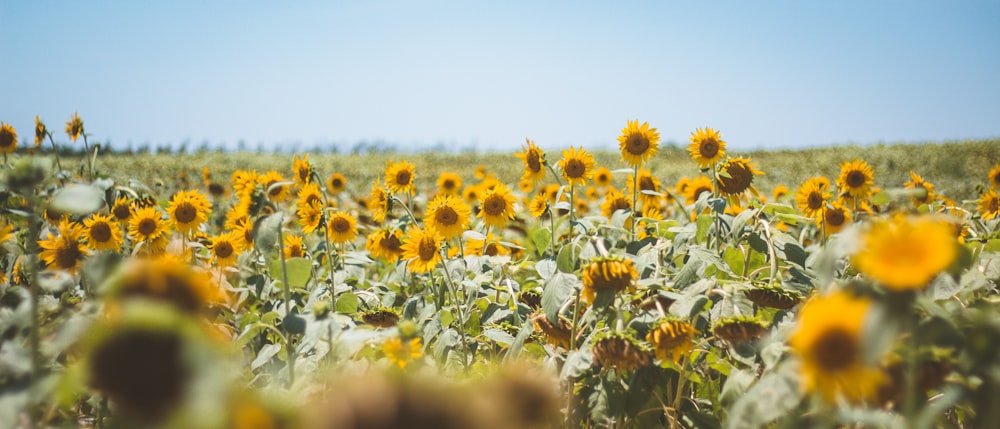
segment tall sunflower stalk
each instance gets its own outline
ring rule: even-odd
[[[639,186],[638,185],[640,167],[657,153],[660,136],[656,128],[650,128],[648,122],[644,122],[640,125],[637,120],[630,120],[622,130],[618,140],[623,161],[633,166],[633,185],[630,230],[630,237],[633,242],[636,238],[635,228],[637,221],[637,215]]]

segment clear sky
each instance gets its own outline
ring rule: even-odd
[[[117,146],[205,141],[234,148],[240,139],[249,145],[340,143],[342,151],[360,140],[383,140],[400,148],[427,147],[442,142],[453,148],[517,150],[529,136],[544,148],[568,147],[611,148],[629,118],[652,123],[666,141],[685,142],[695,127],[715,127],[734,149],[777,148],[839,144],[1000,137],[1000,1],[673,1],[669,2],[563,1],[28,1],[0,0],[0,120],[13,124],[22,137],[31,138],[36,113],[67,142],[62,124],[78,111],[94,138]]]

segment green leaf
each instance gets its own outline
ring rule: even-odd
[[[543,310],[548,319],[554,323],[558,321],[558,313],[563,304],[574,296],[574,287],[578,281],[575,275],[564,273],[557,273],[544,283],[541,300]]]
[[[566,245],[559,250],[556,261],[558,269],[564,273],[571,273],[575,271],[578,260],[578,252],[575,245]]]
[[[284,261],[287,269],[289,287],[294,289],[303,288],[305,287],[312,275],[312,261],[305,258],[289,258]],[[270,269],[275,279],[279,280],[283,279],[281,257],[272,258]]]
[[[696,219],[696,241],[700,243],[704,242],[707,236],[708,232],[713,220],[712,216],[705,214],[699,215]]]
[[[510,345],[514,343],[515,337],[504,331],[499,329],[491,328],[483,331],[482,335],[491,340],[499,344],[504,345]]]
[[[799,388],[800,384],[796,372],[790,370],[786,367],[781,367],[772,372],[765,375],[740,398],[736,402],[730,410],[727,427],[729,429],[755,429],[788,414],[798,406],[802,399],[802,393]]]
[[[341,294],[337,299],[335,307],[338,313],[349,314],[353,314],[357,312],[359,304],[359,297],[353,292],[349,291]]]
[[[96,187],[89,185],[77,184],[71,183],[56,191],[53,195],[49,203],[49,208],[56,212],[67,214],[74,214],[81,215],[93,213],[101,209],[104,205],[104,191]]]
[[[544,228],[539,228],[532,231],[530,235],[530,239],[536,250],[540,253],[544,252],[548,247],[550,243],[551,239],[551,234],[548,229]]]
[[[259,219],[256,223],[254,229],[254,247],[264,254],[269,254],[275,247],[279,238],[279,231],[285,215],[280,211],[269,216]]]
[[[277,344],[267,344],[262,347],[258,352],[256,358],[252,361],[251,365],[251,369],[256,369],[265,364],[272,358],[280,351],[282,347]]]
[[[519,332],[511,344],[505,357],[505,362],[511,362],[517,359],[524,347],[525,343],[534,331],[534,325],[530,319],[526,319]]]

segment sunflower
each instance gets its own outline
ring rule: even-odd
[[[568,150],[563,150],[563,159],[557,163],[563,173],[563,177],[567,180],[567,184],[582,186],[586,185],[587,180],[592,177],[595,164],[594,159],[592,154],[582,148],[577,149],[571,146]]]
[[[602,215],[610,219],[617,210],[632,210],[632,204],[631,199],[626,197],[622,192],[615,188],[611,188],[606,196],[604,201],[601,206]]]
[[[851,258],[852,263],[863,273],[892,290],[901,291],[922,289],[936,276],[950,266],[958,255],[957,242],[953,228],[948,222],[934,217],[918,217],[896,216],[890,219],[883,219],[873,222],[861,238],[860,251]]]
[[[235,233],[230,231],[222,233],[211,238],[209,247],[211,258],[210,262],[215,264],[221,267],[232,266],[237,263],[238,249],[235,244]]]
[[[388,262],[395,262],[403,255],[401,239],[402,235],[400,231],[386,228],[378,230],[368,235],[365,247],[374,258],[382,259]]]
[[[787,289],[783,289],[779,286],[760,286],[743,291],[750,301],[759,306],[786,310],[791,308],[798,304],[802,301],[802,297],[798,292]]]
[[[84,221],[84,227],[85,231],[84,236],[87,242],[87,247],[93,250],[109,250],[116,251],[120,250],[123,240],[123,234],[120,227],[115,223],[111,215],[104,215],[96,214]]]
[[[571,327],[571,323],[562,316],[558,317],[558,323],[551,322],[544,313],[538,313],[530,317],[535,331],[540,331],[547,343],[557,347],[561,346],[567,349],[571,346],[571,338],[572,332]]]
[[[392,337],[383,344],[382,350],[391,364],[403,369],[412,361],[419,359],[424,355],[420,337],[404,340],[399,337]]]
[[[18,136],[14,127],[8,123],[0,122],[0,153],[8,154],[14,152],[18,144]]]
[[[422,273],[432,271],[434,268],[442,259],[439,251],[441,244],[438,234],[432,228],[423,229],[415,227],[409,231],[402,244],[401,249],[403,251],[402,258],[408,261],[407,267],[411,272]]]
[[[110,211],[116,221],[120,223],[127,223],[132,216],[134,209],[129,199],[123,195],[116,198]]]
[[[205,195],[196,190],[188,191],[181,191],[176,193],[171,199],[167,211],[169,219],[175,230],[183,234],[187,234],[197,229],[208,220],[208,214],[211,210],[211,204]]]
[[[661,194],[661,183],[659,179],[651,174],[650,169],[643,168],[638,170],[638,180],[636,180],[635,175],[629,175],[627,182],[628,184],[628,194],[633,194],[638,193],[639,200],[644,207],[658,204],[661,197],[650,193]],[[636,181],[638,185],[638,191],[635,188]]]
[[[352,215],[339,211],[330,215],[327,225],[327,232],[332,242],[337,244],[351,242],[357,237],[358,233],[356,226],[357,221]]]
[[[287,258],[301,258],[306,256],[306,250],[303,244],[303,240],[302,236],[292,234],[284,235],[284,256]]]
[[[415,190],[414,182],[415,176],[415,165],[407,161],[401,161],[399,162],[388,162],[384,172],[386,185],[391,193],[396,193],[409,194]]]
[[[614,368],[622,372],[629,372],[648,365],[650,361],[650,355],[649,346],[643,344],[637,340],[628,332],[613,332],[608,334],[599,335],[595,338],[592,348],[592,355],[594,363],[604,369]]]
[[[621,134],[618,139],[623,161],[633,166],[640,166],[654,156],[658,149],[658,144],[660,136],[656,128],[650,128],[648,122],[643,122],[640,126],[637,119],[633,121],[627,121],[627,126],[621,130]]]
[[[825,296],[817,296],[808,301],[799,314],[798,324],[789,340],[790,347],[801,357],[801,382],[806,391],[819,393],[826,401],[832,403],[841,398],[857,402],[873,396],[881,382],[881,373],[876,366],[868,365],[864,360],[862,331],[871,303],[865,298],[853,297],[848,292],[838,291]]]
[[[225,227],[233,232],[234,246],[240,251],[248,251],[253,249],[254,243],[254,223],[249,216],[241,216],[232,220],[232,224],[227,223]]]
[[[48,131],[46,125],[41,121],[39,116],[36,114],[35,121],[35,136],[34,145],[36,148],[41,146],[45,139],[48,135]]]
[[[290,195],[288,183],[283,183],[287,181],[280,173],[274,170],[270,170],[261,177],[262,184],[268,198],[271,202],[278,203],[286,201]]]
[[[804,216],[818,218],[822,215],[826,202],[830,197],[828,190],[830,183],[826,177],[818,176],[809,179],[800,186],[796,191],[795,200],[797,207]]]
[[[327,187],[329,193],[333,195],[338,195],[346,190],[347,178],[343,174],[339,173],[333,173],[328,179],[326,183]]]
[[[438,192],[442,194],[457,195],[462,186],[462,179],[458,174],[451,172],[444,172],[439,175],[436,183],[438,187]]]
[[[259,181],[259,174],[254,170],[237,170],[232,174],[231,179],[232,187],[236,195],[241,198],[251,195],[254,191]]]
[[[611,170],[606,167],[599,167],[595,169],[593,176],[594,183],[596,186],[604,188],[612,185],[613,177]]]
[[[204,271],[195,269],[190,265],[171,256],[149,259],[131,259],[125,264],[119,275],[110,279],[110,294],[120,299],[140,298],[164,302],[185,313],[196,314],[204,310],[210,305],[226,302],[225,293],[214,284],[210,276]]]
[[[509,248],[501,244],[496,236],[491,232],[486,236],[484,240],[476,239],[471,239],[466,242],[465,253],[471,255],[494,256],[507,256],[511,254],[511,252]]]
[[[822,226],[825,230],[826,235],[830,235],[838,232],[851,223],[851,212],[841,202],[834,202],[826,204],[823,210],[822,219],[816,219],[817,225],[822,222]]]
[[[721,340],[733,345],[749,343],[757,340],[763,337],[767,332],[767,325],[763,322],[752,317],[740,316],[734,316],[732,317],[722,318],[713,325],[712,331],[713,335]]]
[[[545,156],[544,151],[537,147],[531,139],[526,138],[527,146],[523,147],[523,152],[516,153],[515,156],[523,161],[525,168],[522,179],[530,180],[531,183],[537,183],[543,180],[545,175],[544,165],[545,163]]]
[[[741,194],[748,190],[756,195],[756,191],[752,184],[755,175],[762,175],[763,173],[756,169],[750,158],[738,158],[728,159],[722,166],[717,176],[719,189],[722,194],[726,195],[732,205],[736,205]]]
[[[540,192],[533,197],[529,204],[529,214],[533,217],[540,219],[549,212],[549,200],[544,193]]]
[[[425,217],[425,221],[429,227],[433,228],[441,234],[443,238],[450,239],[461,235],[468,227],[471,209],[467,204],[458,197],[446,194],[440,194],[431,201],[428,205]]]
[[[651,330],[647,333],[646,340],[652,345],[658,359],[662,361],[666,361],[668,357],[668,352],[671,360],[676,363],[687,352],[693,348],[693,341],[697,331],[690,323],[676,318],[667,318],[662,320]]]
[[[135,246],[142,245],[144,254],[157,254],[162,253],[165,248],[167,235],[169,234],[168,224],[162,217],[156,206],[149,206],[135,209],[132,216],[129,220],[128,235],[132,240]]]
[[[698,128],[695,132],[691,133],[690,142],[687,149],[690,153],[692,159],[698,164],[700,168],[709,168],[725,156],[726,146],[726,142],[722,140],[719,131],[709,128]]]
[[[300,188],[297,194],[296,204],[297,208],[306,207],[316,205],[323,206],[324,200],[322,192],[317,183],[307,183]]]
[[[513,219],[516,213],[514,208],[515,198],[507,187],[503,184],[499,184],[493,189],[485,192],[482,197],[481,202],[481,209],[478,216],[482,218],[487,225],[499,228],[504,227],[508,220]]]
[[[873,169],[868,163],[863,160],[856,159],[852,161],[841,164],[841,172],[836,182],[841,198],[858,201],[866,199],[872,195],[872,187],[874,182]]]
[[[465,200],[470,203],[478,204],[484,191],[482,187],[478,185],[467,185],[463,190],[462,195]]]
[[[633,284],[638,276],[637,272],[631,260],[617,257],[600,257],[591,261],[583,270],[583,291],[580,298],[587,303],[593,302],[598,291],[610,291],[614,293],[633,288]]]
[[[904,184],[905,188],[924,191],[912,195],[914,205],[919,207],[922,204],[927,204],[931,202],[935,199],[934,188],[933,184],[924,180],[920,175],[911,170],[909,173],[910,180]]]
[[[686,183],[686,192],[684,193],[686,204],[692,204],[696,203],[702,194],[707,192],[710,196],[713,191],[713,185],[711,180],[705,176],[698,176]]]
[[[313,168],[309,160],[309,154],[307,153],[301,159],[297,155],[293,157],[293,178],[298,186],[302,186],[308,183],[312,183]]]
[[[383,222],[388,213],[391,211],[391,201],[390,196],[385,187],[377,178],[376,180],[372,182],[372,188],[370,195],[369,203],[372,214],[372,218],[377,222]]]
[[[39,240],[38,244],[43,250],[39,255],[49,268],[64,270],[75,274],[80,263],[88,252],[81,241],[84,231],[83,226],[69,221],[68,218],[63,218],[58,227],[59,237],[52,237],[50,232],[47,239]]]
[[[988,174],[988,181],[991,187],[995,189],[1000,189],[1000,164],[997,164],[992,168]]]
[[[84,126],[83,122],[78,113],[74,113],[70,120],[71,121],[66,122],[66,126],[65,130],[72,142],[76,142],[77,140],[84,131]]]
[[[989,189],[983,193],[977,202],[978,209],[984,220],[988,220],[996,218],[1000,218],[1000,197],[995,189]]]

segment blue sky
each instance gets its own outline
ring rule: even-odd
[[[73,112],[79,112],[93,138],[117,146],[208,141],[212,146],[245,140],[248,145],[340,143],[342,150],[361,140],[383,140],[402,148],[427,147],[440,142],[455,148],[517,150],[529,136],[545,148],[576,146],[610,148],[629,118],[652,123],[666,140],[684,143],[695,127],[714,127],[734,149],[777,148],[839,144],[1000,137],[1000,1],[697,1],[672,2],[392,1],[288,2],[261,1],[77,2],[0,0],[0,39],[5,64],[0,69],[0,120],[13,124],[23,138],[32,136],[34,115],[59,131]]]

